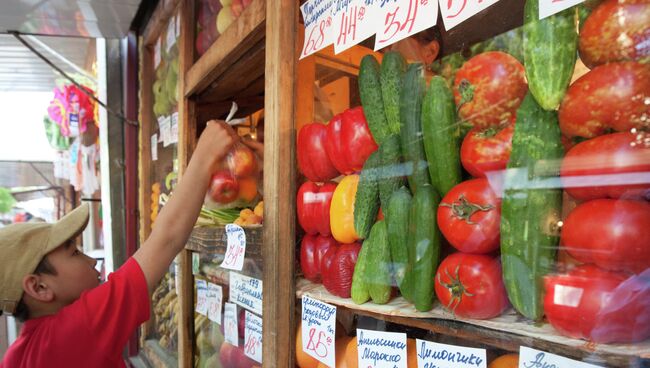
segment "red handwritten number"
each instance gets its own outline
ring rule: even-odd
[[[255,355],[256,348],[257,344],[257,339],[254,337],[249,337],[249,338],[245,345],[245,351],[250,355]]]
[[[345,12],[341,12],[341,25],[337,41],[337,45],[346,44],[347,38],[349,34],[353,43],[356,39],[357,15],[357,6],[351,8],[350,13]]]
[[[393,13],[387,12],[385,20],[385,25],[386,27],[384,31],[385,38],[378,42],[383,43],[390,41],[398,32],[402,32],[408,27],[407,33],[410,33],[412,31],[417,14],[418,10],[418,4],[420,0],[410,0],[407,14],[404,22],[399,22],[401,21],[394,19],[397,17],[400,7],[398,6]],[[390,32],[393,27],[395,31]]]
[[[319,332],[316,341],[314,341],[316,330],[315,328],[311,328],[309,332],[309,339],[307,345],[307,349],[312,351],[319,357],[325,357],[328,353],[326,344],[321,341],[325,337],[325,333],[322,331]]]
[[[225,264],[231,266],[233,266],[238,257],[242,252],[242,248],[239,246],[236,246],[232,247],[230,252],[227,253],[226,258]]]
[[[331,26],[331,18],[327,18],[320,21],[318,27],[313,27],[309,35],[307,43],[305,45],[305,49],[302,55],[307,55],[314,51],[320,49],[325,39],[325,28]],[[314,34],[317,30],[318,34]],[[317,37],[316,40],[312,38]]]

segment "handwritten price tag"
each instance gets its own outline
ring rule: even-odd
[[[263,330],[262,319],[254,314],[247,311],[245,313],[245,340],[244,351],[245,355],[262,364],[262,342]]]
[[[519,368],[540,368],[544,367],[565,368],[600,368],[598,366],[566,358],[534,349],[521,346],[520,349]]]
[[[387,332],[357,329],[358,366],[364,368],[407,368],[407,338],[405,333],[393,333]]]
[[[246,236],[244,230],[240,226],[233,224],[228,224],[225,228],[227,236],[227,249],[222,263],[220,266],[223,268],[241,271],[243,266],[246,248]]]
[[[305,37],[300,59],[312,54],[332,44],[335,40],[336,34],[333,24],[333,10],[336,0],[309,0],[303,4],[300,8],[303,16],[305,28]]]
[[[174,144],[178,143],[178,112],[175,112],[171,115],[170,120],[170,143]]]
[[[416,341],[418,364],[419,368],[427,366],[442,368],[487,368],[486,357],[486,353],[485,349],[479,349],[436,343],[417,339]]]
[[[157,161],[158,157],[158,151],[157,147],[158,141],[158,137],[157,133],[154,133],[151,137],[151,141],[150,146],[151,144],[151,153],[152,161]]]
[[[214,322],[221,324],[222,312],[222,304],[223,294],[221,286],[210,283],[208,283],[207,295],[208,311],[208,318]]]
[[[381,20],[375,39],[375,51],[394,43],[435,25],[438,17],[438,7],[435,0],[382,0],[380,9],[378,13]]]
[[[540,20],[559,12],[584,2],[584,0],[539,0],[539,18]]]
[[[348,1],[337,1],[334,10],[334,23],[333,27],[336,34],[336,38],[334,45],[335,53],[337,54],[353,46],[375,34],[380,25],[380,20],[375,13],[379,8],[379,2],[369,2],[365,0],[350,0]]]
[[[196,312],[203,315],[207,316],[208,309],[207,298],[207,283],[205,280],[201,280],[197,279],[196,281],[195,279],[197,296],[196,299]]]
[[[238,329],[238,318],[237,307],[235,304],[226,302],[224,308],[224,329],[225,341],[237,347],[239,342]]]
[[[303,351],[323,363],[331,367],[335,367],[335,339],[336,317],[336,306],[330,305],[311,298],[307,296],[303,296],[302,301],[302,341]]]
[[[446,30],[449,30],[466,20],[483,10],[498,2],[500,0],[439,0],[443,21]]]
[[[262,315],[262,298],[263,284],[261,280],[242,275],[235,272],[230,272],[230,301],[235,303],[257,314]]]

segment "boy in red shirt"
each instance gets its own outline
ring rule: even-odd
[[[122,351],[133,331],[150,316],[150,295],[177,254],[183,249],[199,213],[211,174],[239,136],[224,122],[210,121],[200,138],[186,171],[170,199],[158,217],[151,235],[130,259],[107,279],[106,283],[99,285],[99,274],[94,268],[96,261],[77,250],[72,241],[85,227],[88,221],[88,206],[79,207],[54,224],[16,224],[0,229],[0,310],[26,321],[19,337],[6,353],[0,368],[77,367],[125,367]]]

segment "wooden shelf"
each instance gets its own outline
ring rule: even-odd
[[[577,360],[615,367],[637,367],[650,366],[650,341],[634,344],[594,344],[581,340],[568,338],[557,334],[549,324],[535,324],[510,310],[499,317],[489,320],[475,320],[458,318],[438,305],[432,310],[425,313],[416,311],[412,305],[399,296],[386,305],[377,305],[370,302],[358,306],[350,299],[344,299],[331,295],[321,284],[316,284],[304,279],[298,279],[296,287],[297,298],[307,295],[316,299],[342,307],[355,313],[402,325],[454,336],[508,351],[518,352],[520,346],[530,347],[568,357]]]
[[[207,254],[217,254],[224,255],[227,249],[225,227],[198,227],[194,228],[186,245],[186,249],[197,252]],[[246,237],[246,258],[261,262],[263,229],[261,225],[255,226],[243,227]]]

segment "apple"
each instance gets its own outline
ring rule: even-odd
[[[257,169],[257,161],[254,154],[250,148],[242,144],[237,144],[229,153],[226,158],[226,160],[228,167],[235,177],[239,178],[253,175]]]
[[[242,1],[243,0],[232,0],[231,4],[230,6],[233,17],[236,18],[240,16],[244,9],[244,5]]]
[[[238,347],[233,347],[231,358],[231,366],[238,368],[250,368],[256,364],[256,362],[247,356],[245,354],[243,345]]]
[[[236,178],[231,175],[229,171],[225,170],[216,173],[212,176],[208,193],[211,199],[216,202],[224,204],[229,203],[238,198],[239,186]]]
[[[212,11],[208,5],[204,3],[199,6],[197,17],[198,22],[201,28],[203,29],[209,26],[210,22],[213,20],[213,14],[215,14],[216,13]]]
[[[216,25],[218,33],[221,34],[228,28],[233,21],[234,19],[231,12],[230,7],[226,8],[227,7],[223,7],[219,12],[216,19]]]
[[[236,347],[229,343],[225,342],[220,346],[219,357],[222,367],[231,367],[237,362],[233,360],[234,356],[234,352],[236,349]]]

